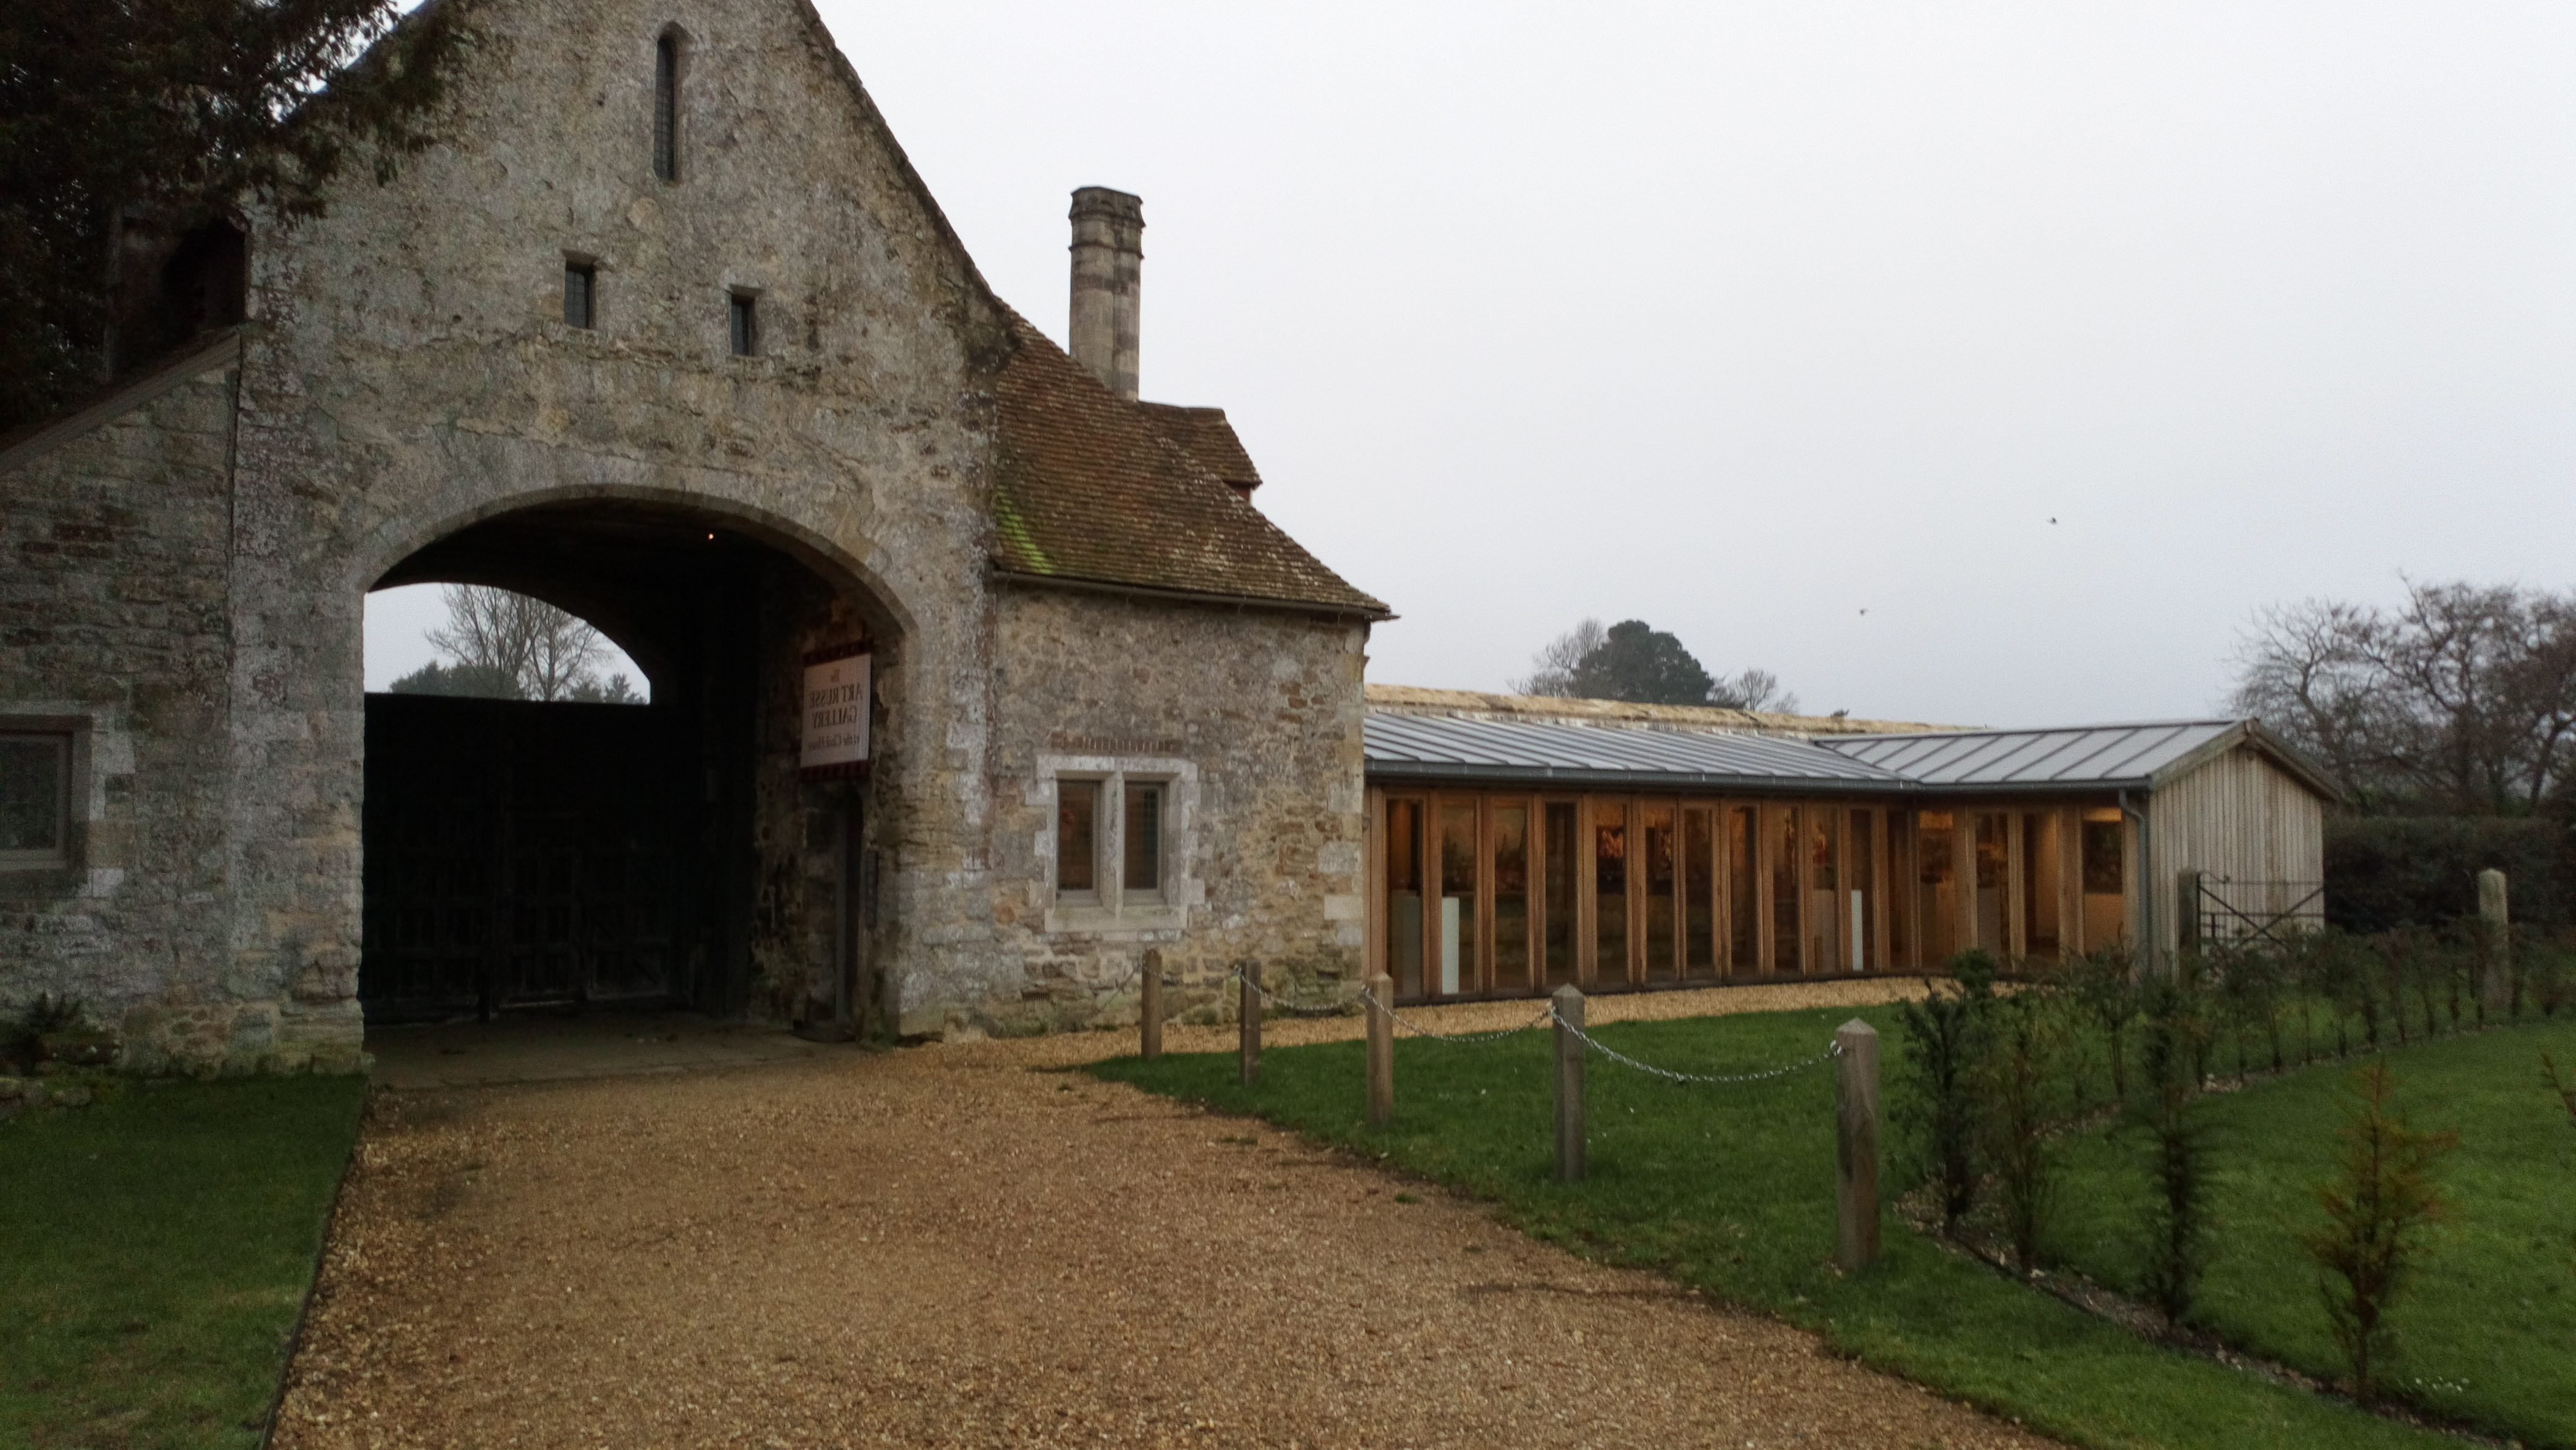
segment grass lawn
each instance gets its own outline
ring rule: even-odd
[[[2387,1377],[2392,1388],[2433,1411],[2535,1444],[2576,1446],[2576,1126],[2542,1082],[2539,1054],[2545,1047],[2565,1071],[2576,1062],[2576,1024],[2552,1024],[2442,1039],[2389,1052],[2400,1104],[2417,1127],[2455,1129],[2462,1143],[2440,1172],[2459,1209],[2393,1311],[2399,1352]],[[2199,1311],[2202,1322],[2235,1343],[2322,1376],[2339,1376],[2343,1363],[2327,1332],[2313,1273],[2293,1239],[2293,1227],[2318,1217],[2308,1189],[2330,1176],[2344,1106],[2338,1090],[2361,1059],[2299,1071],[2204,1100],[2220,1134],[2213,1196],[2221,1224]],[[2139,1278],[2136,1223],[2147,1190],[2135,1137],[2108,1133],[2075,1144],[2054,1253],[2107,1283],[2133,1290]]]
[[[92,1107],[30,1114],[0,1127],[0,1445],[34,1449],[256,1446],[283,1367],[283,1355],[316,1261],[332,1195],[355,1138],[364,1083],[355,1077],[195,1083],[102,1082]]]
[[[1155,1064],[1128,1057],[1096,1066],[1098,1075],[1279,1123],[1498,1203],[1507,1223],[1600,1259],[1657,1268],[1684,1282],[1812,1329],[1856,1357],[2076,1443],[2099,1446],[2306,1447],[2359,1450],[2458,1443],[2151,1345],[2035,1291],[1949,1255],[1889,1219],[1885,1258],[1865,1274],[1846,1279],[1831,1268],[1833,1168],[1832,1079],[1820,1068],[1765,1084],[1713,1088],[1673,1086],[1593,1059],[1589,1089],[1591,1177],[1577,1186],[1552,1182],[1549,1038],[1534,1032],[1487,1047],[1399,1041],[1396,1120],[1384,1131],[1364,1126],[1362,1043],[1270,1050],[1259,1085],[1239,1088],[1231,1055],[1168,1056]],[[1652,1062],[1700,1072],[1744,1071],[1818,1053],[1848,1009],[1612,1025],[1595,1035]],[[1898,1044],[1891,1011],[1862,1011],[1883,1033],[1891,1078]]]

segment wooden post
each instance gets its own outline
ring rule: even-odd
[[[1248,1087],[1255,1082],[1259,1074],[1261,1043],[1261,1003],[1257,981],[1259,969],[1255,962],[1246,961],[1238,964],[1240,979],[1239,1020],[1239,1065],[1240,1083]]]
[[[1393,995],[1392,977],[1382,973],[1369,978],[1369,991],[1374,1000],[1367,1020],[1367,1118],[1371,1126],[1385,1126],[1391,1119],[1393,1096],[1393,1070],[1392,1055],[1393,1023],[1388,1011]]]
[[[2481,1001],[2487,1013],[2498,1016],[2509,1014],[2513,1007],[2511,977],[2508,883],[2503,871],[2488,868],[2479,872],[2476,881],[2483,950]]]
[[[1578,988],[1569,983],[1556,989],[1552,1001],[1557,1020],[1555,1031],[1557,1066],[1555,1091],[1557,1179],[1561,1182],[1579,1182],[1585,1173],[1585,1045],[1577,1033],[1585,1024],[1585,998]]]
[[[1140,1056],[1146,1060],[1157,1060],[1162,1052],[1163,1006],[1162,957],[1158,948],[1149,948],[1143,954],[1140,970],[1142,979],[1140,1007]]]
[[[1879,1157],[1879,1033],[1866,1022],[1855,1018],[1838,1029],[1834,1039],[1837,1050],[1837,1263],[1845,1272],[1855,1272],[1877,1259],[1881,1244],[1881,1208],[1878,1181]]]
[[[2188,868],[2176,872],[2176,907],[2175,930],[2178,955],[2196,952],[2201,946],[2202,915],[2201,903],[2203,871]]]

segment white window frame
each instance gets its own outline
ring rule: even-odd
[[[1029,803],[1045,807],[1047,821],[1036,842],[1040,864],[1039,894],[1046,932],[1118,935],[1164,933],[1186,927],[1191,912],[1204,906],[1204,889],[1195,872],[1198,770],[1192,761],[1162,757],[1041,756]],[[1089,893],[1057,890],[1057,847],[1059,784],[1074,781],[1096,784],[1101,794],[1094,827],[1095,889]],[[1126,788],[1131,783],[1160,786],[1158,837],[1160,886],[1130,890],[1125,884]]]

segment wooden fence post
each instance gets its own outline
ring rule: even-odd
[[[1881,1245],[1881,1208],[1878,1181],[1879,1159],[1879,1033],[1865,1021],[1853,1018],[1835,1033],[1837,1101],[1837,1263],[1845,1272],[1855,1272],[1877,1259]]]
[[[2493,868],[2480,871],[2476,878],[2479,915],[2482,929],[2481,1002],[2487,1012],[2501,1017],[2512,1011],[2511,956],[2507,877],[2502,871]]]
[[[1578,1034],[1585,1024],[1585,998],[1576,986],[1569,984],[1559,987],[1553,995],[1557,1067],[1555,1089],[1557,1181],[1576,1182],[1583,1179],[1586,1165],[1585,1110],[1585,1044]]]
[[[1146,1060],[1157,1060],[1162,1052],[1163,1009],[1162,1000],[1162,959],[1159,948],[1149,948],[1143,953],[1141,966],[1142,986],[1140,1005],[1140,1056]]]
[[[1367,1030],[1367,1118],[1371,1126],[1385,1126],[1391,1119],[1393,1096],[1393,1069],[1392,1056],[1393,1022],[1390,1014],[1393,986],[1392,976],[1381,973],[1370,978],[1368,985],[1373,1002],[1368,1015]]]
[[[1237,968],[1240,977],[1239,1020],[1239,1075],[1241,1085],[1250,1086],[1255,1082],[1259,1072],[1261,1047],[1261,1001],[1257,984],[1259,969],[1256,963],[1244,960]]]

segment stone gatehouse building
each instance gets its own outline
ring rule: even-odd
[[[287,229],[251,216],[227,244],[186,251],[238,271],[187,280],[214,324],[86,409],[0,449],[0,805],[0,1010],[51,992],[121,1030],[131,1066],[286,1070],[354,1064],[366,1016],[631,999],[900,1033],[1030,1029],[1128,1013],[1141,953],[1205,988],[1239,958],[1349,976],[1364,956],[1362,664],[1382,603],[1342,580],[1261,515],[1254,470],[1221,412],[1137,400],[1138,202],[1102,188],[1075,193],[1071,357],[994,296],[805,0],[458,0],[475,21],[435,146],[381,186],[357,163],[324,218]],[[503,585],[593,621],[651,676],[646,709],[365,696],[360,624],[370,589],[429,580]]]

